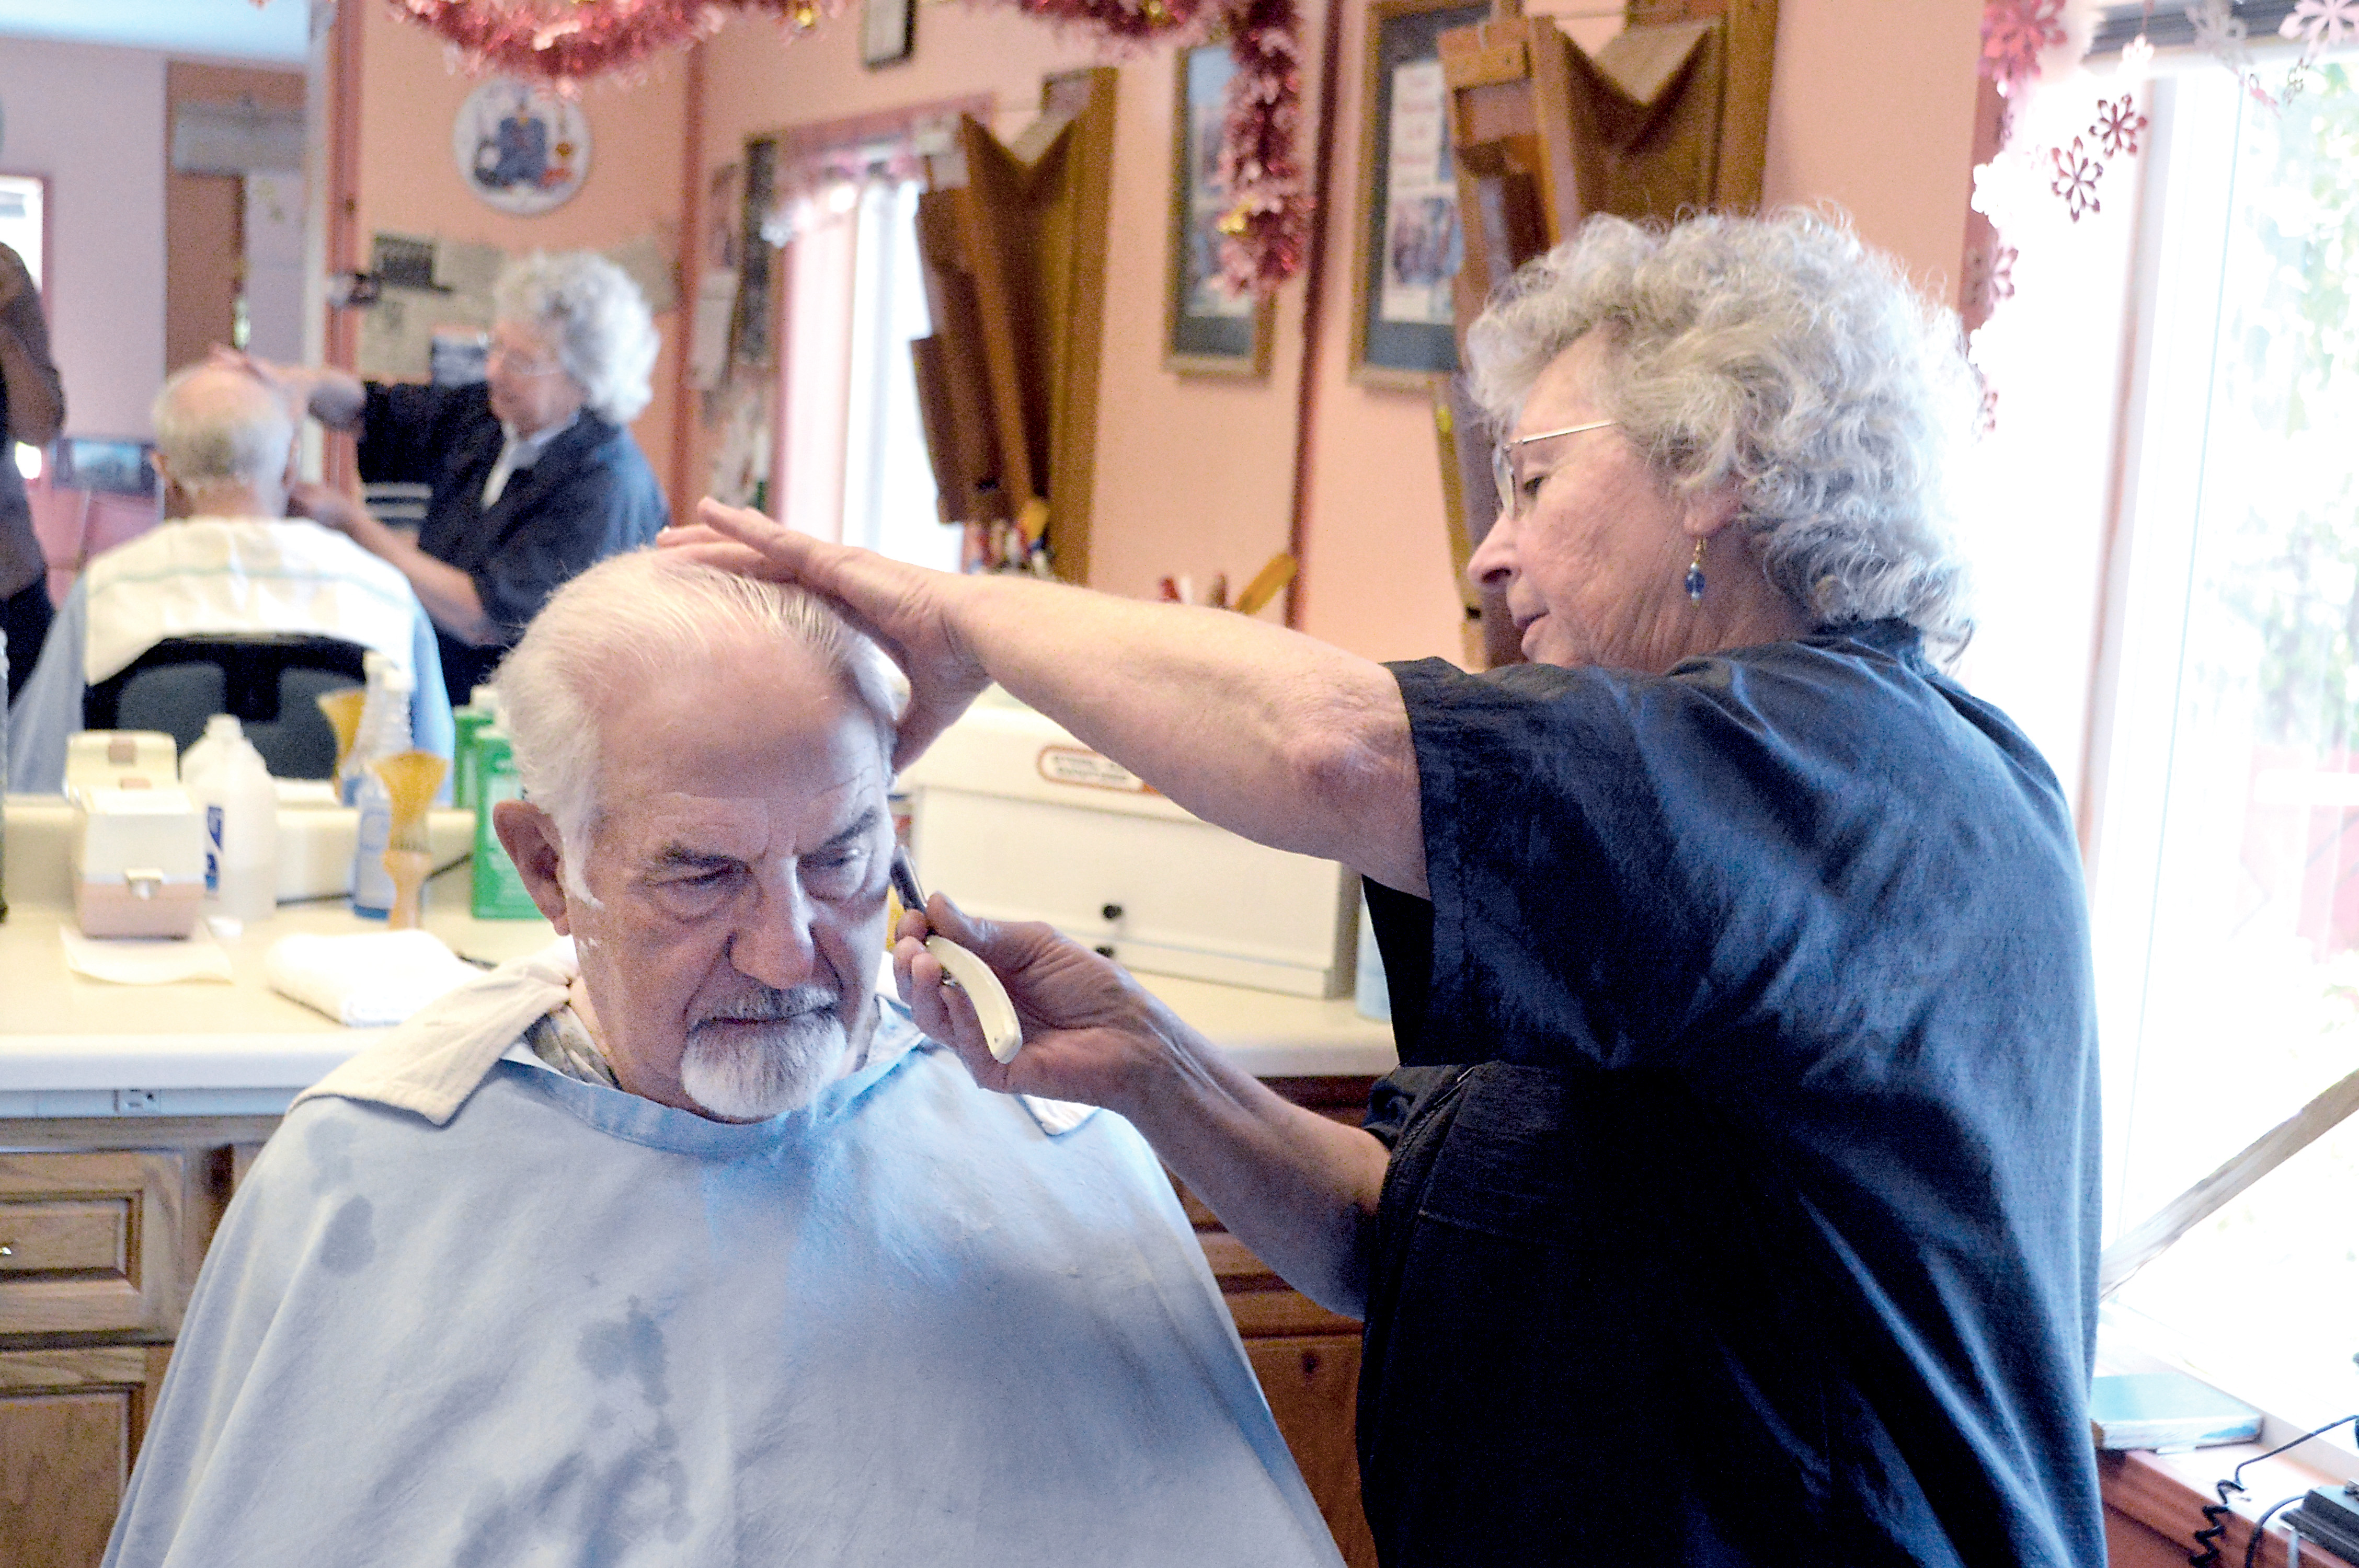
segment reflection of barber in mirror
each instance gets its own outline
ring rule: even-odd
[[[33,529],[23,478],[15,462],[14,443],[45,448],[61,430],[65,409],[61,379],[50,360],[47,327],[39,296],[23,259],[9,246],[0,243],[0,632],[5,632],[9,697],[13,700],[34,667],[52,619],[45,561]]]
[[[603,557],[648,543],[669,518],[661,489],[626,425],[647,406],[658,339],[637,286],[614,263],[588,252],[529,256],[505,268],[494,290],[497,314],[484,382],[465,386],[373,383],[332,367],[299,367],[239,358],[331,428],[358,434],[358,469],[363,481],[426,483],[431,488],[424,523],[415,540],[369,515],[352,496],[318,483],[297,486],[294,509],[345,534],[405,573],[440,632],[444,676],[454,703],[466,700],[557,587]]]

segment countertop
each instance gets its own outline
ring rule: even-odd
[[[129,987],[94,980],[68,970],[59,933],[73,917],[59,903],[22,895],[52,891],[33,877],[19,878],[18,841],[12,833],[8,860],[11,913],[0,928],[0,1117],[277,1114],[306,1087],[386,1032],[346,1028],[269,989],[262,977],[263,953],[278,935],[383,930],[335,903],[292,904],[229,944],[234,980]],[[1192,980],[1140,975],[1141,982],[1249,1071],[1266,1077],[1380,1075],[1396,1063],[1389,1026],[1359,1017],[1349,999],[1317,1000]],[[426,925],[462,957],[495,963],[535,950],[555,938],[545,921],[478,921],[467,914],[467,871],[463,866],[430,884]]]

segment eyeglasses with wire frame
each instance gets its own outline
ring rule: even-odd
[[[1498,442],[1492,448],[1492,465],[1501,519],[1512,519],[1519,515],[1522,509],[1517,490],[1513,457],[1514,449],[1527,444],[1570,435],[1618,426],[1619,420],[1606,419],[1549,430]]]

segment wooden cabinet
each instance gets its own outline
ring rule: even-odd
[[[1239,1240],[1184,1185],[1176,1184],[1279,1427],[1347,1563],[1354,1568],[1375,1568],[1375,1547],[1361,1503],[1354,1419],[1362,1338],[1359,1322],[1328,1311],[1289,1288]],[[1286,1098],[1355,1127],[1360,1122],[1373,1081],[1366,1077],[1321,1077],[1268,1080]]]
[[[101,1558],[199,1267],[238,1167],[234,1151],[258,1147],[272,1124],[267,1119],[0,1120],[0,1568],[92,1568]]]
[[[169,1352],[167,1346],[128,1345],[0,1351],[0,1563],[7,1568],[87,1568],[101,1559]]]

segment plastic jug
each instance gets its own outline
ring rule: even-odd
[[[198,808],[205,836],[205,887],[202,907],[207,915],[225,915],[248,923],[270,918],[277,911],[277,790],[263,757],[244,736],[240,721],[232,715],[215,715],[208,720],[204,736],[190,751],[180,781]]]

